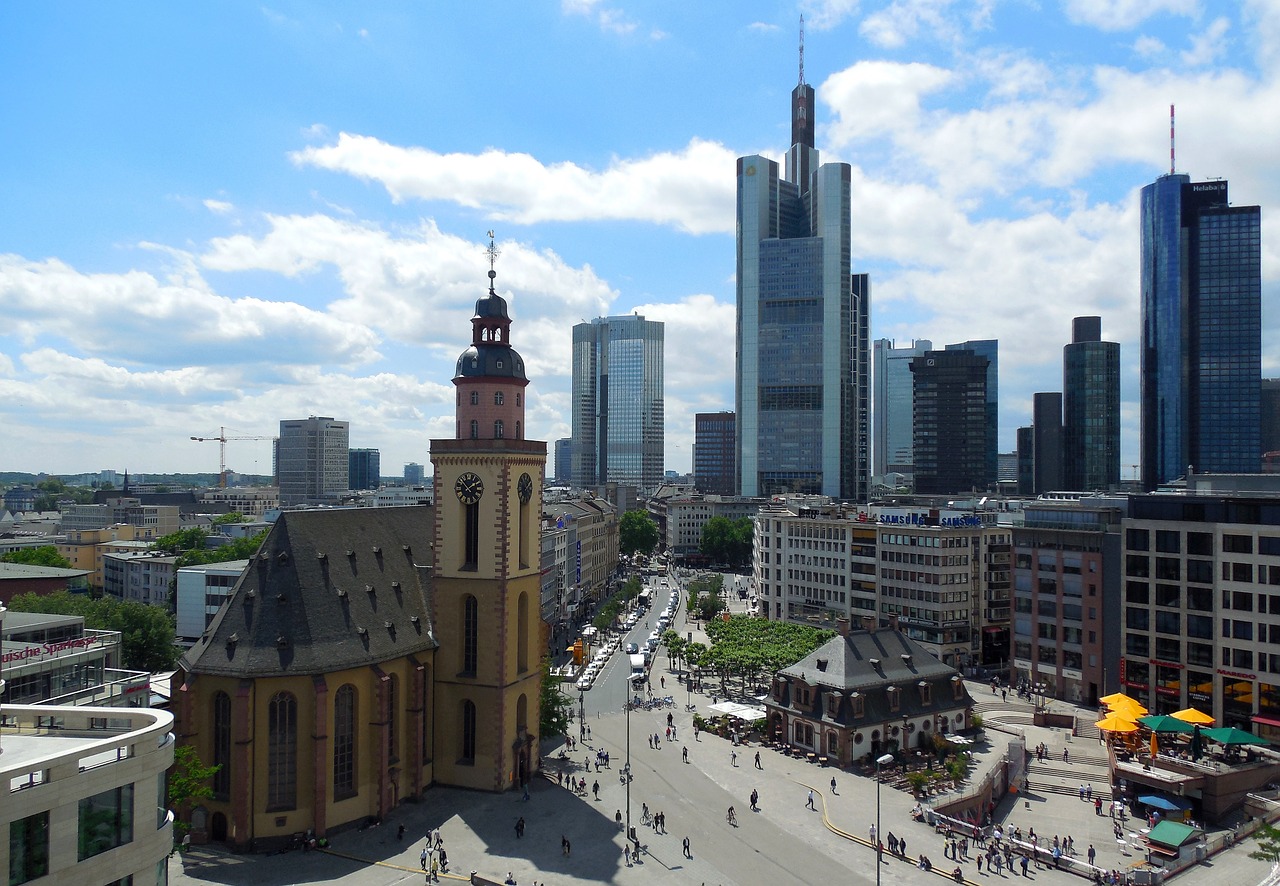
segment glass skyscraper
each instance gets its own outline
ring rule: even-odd
[[[1076,491],[1112,490],[1119,486],[1120,476],[1120,343],[1101,341],[1101,318],[1094,316],[1074,318],[1072,342],[1064,346],[1063,363],[1063,443],[1064,487]]]
[[[913,374],[914,450],[914,487],[916,493],[947,495],[972,491],[987,491],[996,483],[994,474],[988,474],[988,395],[989,359],[968,349],[948,350],[929,351],[911,361],[910,367]]]
[[[1147,490],[1186,474],[1188,466],[1200,473],[1257,473],[1260,469],[1261,299],[1260,206],[1229,206],[1227,181],[1192,182],[1187,174],[1169,174],[1144,187],[1141,193],[1141,433],[1142,483]]]
[[[663,389],[664,324],[635,315],[596,319],[573,326],[572,429],[571,483],[584,488],[610,483],[636,486],[651,493],[663,482],[664,454],[664,398]]]
[[[913,341],[909,347],[895,348],[892,339],[875,340],[873,351],[874,374],[873,421],[873,475],[880,476],[890,472],[903,474],[909,480],[913,472],[913,378],[910,368],[910,361],[933,348],[932,342],[924,339]]]
[[[791,492],[823,494],[848,500],[865,500],[869,475],[869,282],[866,275],[852,275],[850,235],[851,167],[841,163],[819,164],[819,153],[814,147],[814,89],[802,80],[792,92],[792,141],[782,173],[777,162],[756,154],[737,160],[737,260],[736,397],[739,492],[746,497]]]

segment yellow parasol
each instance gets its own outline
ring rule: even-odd
[[[1135,700],[1121,692],[1117,692],[1100,698],[1099,701],[1105,705],[1110,706],[1118,702],[1131,701]]]
[[[1122,733],[1127,733],[1137,731],[1138,727],[1135,723],[1112,714],[1096,722],[1094,726],[1103,731]]]
[[[1133,720],[1149,713],[1148,709],[1135,700],[1126,697],[1122,700],[1118,700],[1109,704],[1111,714],[1123,716],[1127,719]]]
[[[1170,716],[1191,724],[1209,725],[1214,723],[1214,718],[1192,707],[1174,713]]]
[[[1150,752],[1153,757],[1158,756],[1159,747],[1157,735],[1153,730],[1150,737]]]

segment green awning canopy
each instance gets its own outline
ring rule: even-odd
[[[1153,828],[1147,836],[1148,841],[1164,846],[1176,848],[1200,837],[1204,833],[1199,829],[1177,822],[1162,820]]]

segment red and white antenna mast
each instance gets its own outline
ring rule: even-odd
[[[799,84],[802,85],[805,83],[804,69],[804,19],[802,14],[800,18],[799,43]]]
[[[1175,121],[1175,107],[1172,103],[1170,106],[1170,174],[1175,174],[1175,131],[1174,127]]]

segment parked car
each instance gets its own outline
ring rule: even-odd
[[[635,654],[639,652],[638,645],[633,642],[632,643],[628,643],[625,650],[627,654]]]

